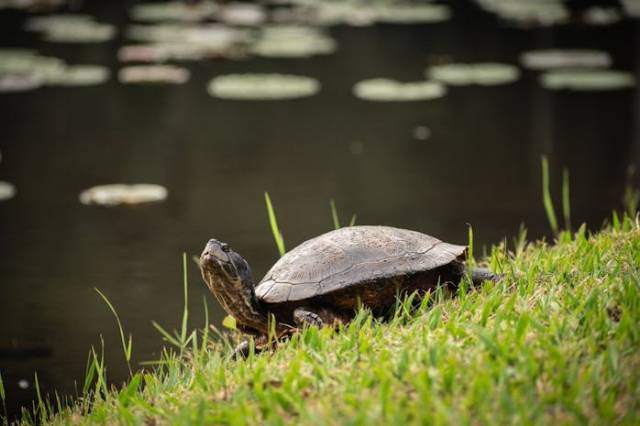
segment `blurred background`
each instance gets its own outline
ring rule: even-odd
[[[157,359],[163,343],[151,320],[169,329],[178,328],[182,312],[182,253],[197,256],[210,236],[227,242],[248,260],[258,281],[279,256],[265,215],[264,192],[270,193],[287,248],[334,228],[329,202],[333,199],[343,226],[357,213],[356,224],[383,224],[422,231],[453,243],[466,244],[468,224],[472,224],[479,252],[505,240],[509,245],[523,223],[530,239],[552,237],[542,204],[541,156],[548,156],[553,200],[560,206],[563,169],[568,170],[573,228],[584,222],[594,231],[622,204],[626,187],[636,184],[633,171],[640,163],[640,92],[636,83],[640,73],[640,2],[535,0],[421,1],[267,1],[250,3],[27,0],[0,0],[0,368],[10,416],[33,401],[35,372],[43,393],[73,395],[82,388],[88,351],[104,338],[109,379],[118,384],[128,376],[115,320],[93,287],[105,293],[120,314],[126,332],[133,334],[133,355],[136,362]],[[190,327],[204,325],[203,297],[209,306],[210,321],[219,327],[224,313],[203,285],[196,263],[188,261]],[[155,184],[151,187],[90,189],[99,184]]]

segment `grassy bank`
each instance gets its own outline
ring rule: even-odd
[[[43,401],[30,421],[45,420],[57,423],[234,424],[286,423],[319,424],[390,424],[413,423],[455,424],[474,423],[549,423],[640,424],[640,227],[637,220],[626,218],[596,235],[588,236],[583,229],[573,234],[561,232],[556,245],[517,243],[511,252],[496,246],[488,260],[491,267],[506,274],[503,282],[449,297],[435,293],[416,308],[407,303],[397,308],[392,321],[380,322],[363,310],[349,326],[339,330],[310,328],[272,352],[251,356],[246,360],[230,359],[230,345],[206,332],[195,335],[182,331],[174,339],[183,344],[182,354],[165,354],[164,364],[150,372],[134,374],[126,386],[118,391],[105,385],[99,353],[94,354],[83,401],[47,419],[47,403]]]

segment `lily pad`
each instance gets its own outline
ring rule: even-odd
[[[309,27],[293,26],[272,26],[264,28],[260,36],[251,48],[251,52],[257,55],[268,57],[306,57],[321,54],[328,54],[333,53],[336,49],[336,44],[334,40],[317,29]]]
[[[583,12],[582,17],[583,22],[589,25],[602,26],[614,24],[622,19],[622,16],[617,8],[592,6]]]
[[[81,203],[87,205],[95,205],[110,206],[143,204],[164,201],[168,195],[167,189],[162,186],[153,184],[110,184],[108,185],[96,186],[81,192],[79,198]]]
[[[2,201],[10,199],[14,197],[16,193],[16,189],[15,186],[8,182],[2,181],[0,181],[0,201]]]
[[[528,0],[475,0],[484,9],[495,14],[506,21],[510,21],[523,26],[550,26],[563,23],[568,21],[570,17],[569,9],[565,5],[562,0],[538,0],[534,1]]]
[[[621,89],[633,87],[636,83],[635,77],[632,73],[613,70],[583,69],[561,69],[545,72],[540,77],[540,83],[545,89],[555,90],[596,91]]]
[[[182,1],[168,1],[170,2],[148,3],[138,4],[132,7],[129,12],[132,19],[136,21],[153,21],[157,22],[164,21],[174,21],[193,22],[202,21],[213,17],[219,7],[215,2],[209,1],[200,1],[196,3],[189,3]]]
[[[285,23],[305,23],[315,25],[334,25],[369,26],[375,24],[377,16],[374,9],[369,5],[356,2],[314,2],[316,3],[302,4],[292,8],[281,8],[275,9],[272,13],[271,18],[274,22]]]
[[[120,82],[125,84],[134,83],[161,83],[182,84],[187,82],[190,77],[190,73],[188,69],[169,65],[139,65],[135,66],[129,66],[121,68],[118,77]]]
[[[105,82],[109,79],[110,73],[109,69],[103,66],[93,65],[74,65],[66,67],[58,73],[46,77],[45,81],[47,85],[69,86],[87,86],[101,84]]]
[[[17,49],[11,50],[0,50],[0,91],[20,91],[33,89],[45,85],[79,86],[103,83],[109,78],[109,71],[106,67],[94,65],[68,65],[60,58],[41,56],[36,52]]]
[[[229,25],[248,26],[254,26],[261,25],[266,19],[266,13],[263,7],[259,4],[244,2],[233,2],[223,5],[219,10],[217,16],[219,20]]]
[[[31,31],[41,32],[45,40],[52,42],[69,43],[96,43],[108,41],[114,38],[116,33],[116,27],[110,24],[101,23],[94,21],[92,17],[88,15],[61,14],[32,18],[27,21],[25,28]]]
[[[511,83],[519,79],[520,75],[519,69],[515,66],[509,64],[495,63],[453,63],[441,65],[433,66],[427,70],[427,76],[432,79],[437,80],[449,85],[473,85],[473,84],[486,86],[506,84]]]
[[[127,33],[128,38],[138,41],[164,44],[169,43],[187,44],[206,48],[211,50],[224,51],[245,42],[249,40],[249,33],[247,30],[228,27],[220,24],[198,25],[157,24],[155,25],[134,25],[129,27]]]
[[[42,0],[0,0],[0,10],[7,9],[32,10],[37,9],[43,7],[49,9],[55,8],[61,6],[69,0],[47,0],[46,2],[42,2]]]
[[[640,1],[636,0],[621,0],[621,3],[623,7],[625,12],[628,16],[635,17],[640,17]]]
[[[406,24],[433,23],[445,21],[451,18],[451,10],[447,5],[424,4],[408,4],[399,3],[386,6],[379,6],[374,9],[375,18],[376,22]]]
[[[226,99],[249,100],[267,100],[290,99],[312,96],[320,90],[320,83],[315,79],[308,77],[294,75],[276,74],[230,74],[214,78],[208,85],[208,91],[211,96]]]
[[[42,86],[42,79],[33,73],[26,72],[28,73],[0,73],[0,93],[7,92],[21,92],[35,89]]]
[[[523,53],[520,57],[520,61],[523,66],[530,69],[539,70],[559,68],[603,67],[609,67],[612,62],[611,56],[607,52],[598,50],[588,49],[541,49]]]
[[[447,90],[445,86],[439,82],[433,81],[401,82],[389,79],[378,78],[365,80],[358,83],[354,86],[353,91],[354,95],[360,99],[372,101],[416,101],[433,99],[441,97],[445,95]]]

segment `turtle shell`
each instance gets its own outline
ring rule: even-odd
[[[353,226],[332,231],[306,241],[287,253],[275,263],[255,289],[255,294],[261,301],[271,304],[296,302],[326,295],[341,290],[353,288],[382,280],[435,269],[450,263],[464,255],[467,247],[443,242],[431,236],[414,231],[384,226]]]

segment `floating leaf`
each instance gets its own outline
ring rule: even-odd
[[[432,79],[440,81],[446,84],[459,86],[464,85],[497,85],[511,83],[517,80],[520,76],[520,72],[517,67],[509,64],[495,63],[452,63],[441,65],[433,66],[428,69],[427,76]]]
[[[582,21],[589,25],[595,25],[599,26],[610,25],[619,21],[622,19],[620,12],[617,8],[609,7],[603,7],[593,6],[586,9],[582,14]]]
[[[414,101],[434,99],[446,95],[446,87],[439,82],[431,81],[422,81],[405,83],[389,79],[379,78],[361,81],[354,86],[353,91],[355,96],[363,100],[378,101]]]
[[[10,199],[14,197],[16,192],[15,186],[8,182],[0,181],[0,201],[6,200]]]
[[[266,19],[266,14],[264,8],[259,4],[244,2],[232,2],[223,5],[219,10],[216,17],[221,21],[229,25],[250,26],[256,26],[262,24]]]
[[[87,205],[92,205],[115,206],[124,204],[127,205],[139,204],[164,201],[168,194],[167,189],[159,185],[151,184],[135,184],[131,185],[123,184],[111,184],[92,187],[82,192],[79,197],[81,203]]]
[[[26,21],[25,29],[42,33],[45,40],[53,42],[72,43],[92,43],[109,41],[115,37],[116,29],[114,25],[96,22],[90,15],[70,14],[59,14],[32,18]]]
[[[73,86],[84,86],[101,84],[105,82],[109,79],[110,73],[109,69],[103,66],[93,65],[75,65],[71,66],[68,66],[62,69],[57,73],[46,77],[45,82],[48,85]]]
[[[163,83],[182,84],[188,81],[191,73],[185,68],[168,65],[139,65],[137,66],[129,66],[121,68],[118,75],[119,82],[127,84],[134,83]]]
[[[7,92],[18,92],[32,90],[42,86],[42,79],[33,73],[9,73],[7,74],[0,74],[0,93]]]
[[[441,22],[450,19],[451,15],[451,9],[445,5],[419,4],[405,3],[407,4],[398,3],[385,6],[379,6],[374,9],[376,22],[405,24],[430,23]]]
[[[336,49],[336,44],[334,40],[317,29],[309,27],[293,26],[270,26],[264,28],[260,36],[251,48],[251,52],[260,56],[273,57],[306,57],[319,54],[326,54],[333,53]]]
[[[560,90],[564,89],[577,91],[600,90],[611,90],[629,88],[635,86],[636,82],[633,74],[628,72],[609,70],[581,69],[563,69],[559,70],[549,71],[541,75],[540,82],[544,88],[554,90]]]
[[[175,24],[158,24],[154,25],[132,25],[127,30],[127,37],[133,40],[156,43],[172,43],[187,44],[195,46],[199,46],[215,52],[225,51],[229,49],[237,47],[242,44],[248,42],[250,34],[247,30],[228,27],[220,24],[195,25]]]
[[[317,93],[320,88],[320,83],[313,78],[293,75],[277,74],[230,74],[214,78],[209,84],[208,91],[211,96],[227,99],[252,100],[264,100],[291,99],[311,96]]]
[[[534,50],[523,53],[520,57],[521,64],[526,68],[537,70],[574,67],[578,68],[585,67],[609,67],[612,62],[611,56],[607,52],[598,50],[588,49],[542,49],[538,50]]]
[[[176,21],[193,22],[202,21],[214,17],[214,14],[218,11],[219,7],[215,2],[203,0],[204,1],[192,2],[176,1],[136,4],[130,9],[129,13],[132,19],[136,21]]]
[[[475,0],[479,5],[487,11],[495,14],[501,18],[525,26],[549,26],[566,22],[570,17],[570,12],[561,0],[540,0],[536,1],[522,0],[511,0],[507,1],[489,0]]]

